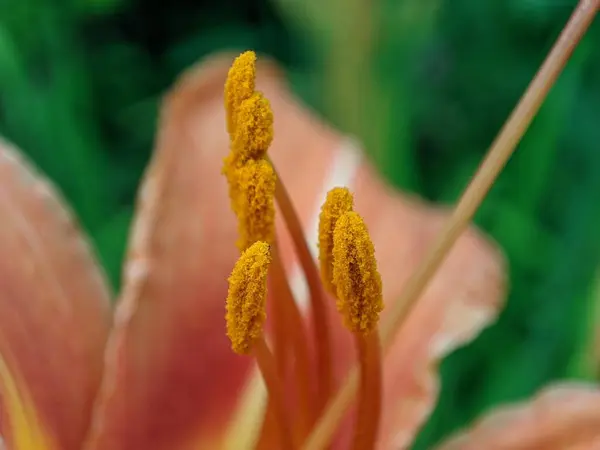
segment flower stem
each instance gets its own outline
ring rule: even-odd
[[[482,201],[513,152],[569,58],[591,23],[600,6],[600,0],[581,0],[546,59],[488,151],[487,155],[471,182],[463,194],[448,221],[432,247],[414,273],[409,279],[399,299],[393,303],[393,308],[382,323],[381,335],[384,351],[388,350],[396,334],[408,316],[409,312],[435,273],[458,238],[467,227]],[[326,447],[354,396],[357,388],[356,371],[353,367],[341,388],[330,403],[322,417],[315,427],[304,448],[308,450],[317,450]]]
[[[313,259],[303,234],[303,230],[288,193],[279,175],[273,165],[277,175],[276,200],[280,208],[291,236],[301,266],[305,274],[310,294],[310,299],[314,325],[313,329],[317,356],[318,386],[317,400],[319,403],[317,409],[320,414],[331,394],[333,387],[333,379],[331,363],[331,339],[328,325],[327,312],[324,302],[323,291],[318,270]]]

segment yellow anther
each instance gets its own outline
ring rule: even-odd
[[[267,160],[260,159],[258,160],[249,160],[235,172],[237,187],[236,208],[238,217],[238,228],[239,234],[238,247],[243,251],[257,241],[272,243],[275,235],[275,206],[274,201],[276,182],[276,175],[272,166]]]
[[[256,242],[246,250],[242,254],[236,263],[229,278],[229,288],[226,305],[226,315],[227,335],[231,341],[233,351],[239,354],[247,354],[251,351],[254,341],[262,335],[264,323],[266,319],[265,307],[267,291],[267,277],[269,265],[271,261],[270,246],[264,242]]]
[[[258,159],[264,157],[273,139],[273,113],[271,109],[269,101],[259,92],[255,92],[251,97],[243,101],[240,106],[237,113],[236,131],[235,132],[231,150],[236,156],[237,160],[243,163],[249,159]]]
[[[345,213],[353,210],[353,197],[350,191],[344,187],[337,187],[330,190],[322,207],[319,219],[319,254],[320,268],[322,281],[325,287],[331,294],[335,295],[336,293],[333,283],[333,239],[335,226],[339,218]]]
[[[227,119],[227,129],[232,139],[235,133],[237,113],[240,106],[243,101],[251,97],[255,89],[256,67],[256,54],[252,51],[246,51],[235,59],[229,71],[225,85],[225,107]]]
[[[343,316],[345,325],[352,331],[367,334],[375,328],[379,319],[379,313],[383,310],[382,289],[382,284],[374,253],[374,247],[362,218],[355,212],[346,212],[338,219],[334,232],[334,242],[333,255],[334,259],[333,278],[337,293],[337,307]]]

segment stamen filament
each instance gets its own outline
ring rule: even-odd
[[[310,294],[310,301],[314,324],[313,328],[316,350],[318,381],[317,409],[320,414],[330,396],[333,389],[333,379],[331,363],[331,339],[329,331],[328,322],[320,276],[305,239],[300,221],[296,213],[289,195],[275,167],[271,161],[275,171],[277,180],[275,196],[292,239],[301,267],[305,274]]]
[[[382,342],[384,351],[388,350],[397,332],[404,322],[415,303],[439,267],[454,244],[470,222],[477,209],[516,147],[569,58],[591,23],[600,6],[600,0],[581,0],[543,64],[494,142],[481,166],[459,201],[452,215],[428,254],[408,281],[405,289],[382,325]],[[314,428],[304,447],[307,450],[320,450],[328,445],[338,425],[355,395],[358,383],[356,368],[352,368],[342,386],[330,402],[321,418]]]
[[[302,317],[291,292],[277,246],[273,245],[271,249],[273,259],[271,267],[275,289],[279,296],[275,301],[281,304],[284,333],[294,353],[295,359],[294,373],[297,378],[297,387],[298,415],[297,422],[298,435],[301,441],[305,439],[316,419],[316,412],[314,404],[314,394],[311,390],[311,381],[309,373],[310,362],[308,346]]]
[[[375,448],[381,413],[382,387],[382,366],[379,334],[377,330],[367,335],[355,332],[355,338],[358,355],[360,371],[360,383],[357,414],[353,450],[371,450]]]
[[[290,341],[286,332],[285,307],[281,299],[277,298],[270,307],[270,312],[273,318],[271,322],[273,325],[273,352],[277,370],[280,377],[284,380],[286,379],[289,358],[291,355],[289,351]],[[256,449],[266,449],[271,448],[275,444],[269,440],[275,427],[274,416],[275,412],[273,404],[273,400],[269,397],[267,401],[267,405],[264,420],[256,446]],[[272,267],[270,273],[274,292],[280,292],[280,283],[275,273],[276,258],[274,256],[274,246],[271,246],[271,252],[273,256]]]
[[[253,354],[256,359],[266,385],[269,395],[271,408],[267,410],[276,422],[279,431],[282,448],[294,450],[297,446],[292,434],[290,424],[284,399],[284,390],[282,381],[278,374],[276,364],[273,356],[266,343],[263,335],[254,342],[252,349]]]

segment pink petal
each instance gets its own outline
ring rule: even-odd
[[[472,428],[456,436],[441,446],[438,450],[477,450],[481,449],[500,450],[561,450],[596,449],[600,448],[600,388],[573,383],[563,383],[545,389],[530,402],[498,408],[487,415]]]
[[[225,333],[224,304],[227,291],[227,278],[239,254],[235,246],[237,235],[235,220],[230,208],[225,179],[221,174],[222,160],[228,151],[222,96],[226,73],[233,57],[205,63],[185,74],[169,94],[162,109],[156,150],[140,192],[138,213],[125,272],[125,284],[117,311],[117,322],[107,357],[109,366],[106,372],[89,448],[131,449],[218,448],[226,438],[227,428],[254,367],[253,359],[233,354]]]
[[[221,55],[201,64],[183,77],[169,97],[163,112],[157,149],[141,193],[141,207],[134,233],[126,281],[118,313],[118,324],[108,357],[110,366],[105,378],[91,448],[129,449],[220,448],[250,371],[255,369],[249,360],[233,354],[225,337],[224,306],[226,279],[237,256],[235,222],[229,207],[226,184],[220,173],[221,161],[228,151],[222,93],[227,70],[235,55]],[[388,303],[397,298],[406,279],[428,247],[445,214],[398,194],[383,185],[359,154],[349,149],[344,139],[293,98],[275,66],[263,59],[258,68],[258,87],[270,101],[275,114],[275,138],[270,153],[300,215],[311,246],[316,246],[316,216],[328,188],[348,182],[356,194],[356,207],[372,230]],[[387,449],[401,431],[411,436],[435,401],[436,387],[430,368],[442,354],[438,343],[443,342],[446,351],[474,334],[493,315],[500,302],[502,281],[500,256],[489,244],[472,231],[462,240],[400,333],[386,364],[386,399],[382,446]],[[352,340],[344,328],[331,300],[329,305],[336,360],[334,364],[336,378],[339,383],[354,360]],[[278,216],[278,231],[284,260],[300,304],[306,305],[306,295],[286,228]],[[406,399],[402,411],[398,411],[398,398]]]
[[[7,366],[8,373],[0,383],[0,434],[4,435],[9,448],[19,448],[15,419],[24,412],[32,415],[27,427],[38,427],[44,436],[45,444],[57,449],[78,450],[89,424],[93,400],[99,384],[102,368],[102,355],[110,324],[109,296],[103,275],[70,212],[51,184],[34,171],[14,147],[0,139],[0,252],[3,256],[0,262],[0,358]],[[11,395],[18,395],[21,406],[10,405]],[[16,391],[8,386],[11,377],[16,385]]]

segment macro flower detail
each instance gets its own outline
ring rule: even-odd
[[[434,405],[438,390],[437,364],[450,351],[475,337],[499,313],[505,294],[505,265],[499,249],[473,227],[463,234],[386,348],[379,340],[378,323],[382,325],[449,214],[445,210],[393,190],[380,179],[356,145],[316,117],[291,94],[277,65],[248,51],[236,60],[230,54],[211,57],[181,76],[162,104],[154,151],[141,187],[124,265],[121,291],[114,297],[88,242],[59,192],[11,145],[0,140],[0,252],[9,256],[0,262],[0,436],[9,450],[191,450],[308,448],[315,430],[326,428],[325,445],[312,448],[407,449]],[[441,445],[441,449],[524,448],[589,448],[600,440],[600,391],[597,387],[564,382],[515,407],[505,407]],[[357,292],[381,292],[354,332],[344,327],[332,295],[325,295],[318,268],[319,216],[328,192],[340,185],[353,192],[353,205],[326,228],[330,230],[333,279],[347,292],[353,270],[344,258],[355,258],[362,270]],[[241,127],[242,105],[260,91],[272,113],[274,140],[264,125],[250,127],[254,141],[234,138]],[[323,419],[346,378],[358,377],[355,409],[345,409],[323,427]],[[274,217],[272,231],[261,231],[237,247],[241,227],[252,228],[240,220],[242,208],[262,212],[255,217]],[[252,150],[233,164],[222,163],[236,142]],[[228,307],[236,318],[255,318],[243,326],[223,319]],[[262,100],[246,111],[269,120]],[[228,328],[238,350],[249,353],[241,357],[233,351]],[[372,312],[385,305],[377,322]],[[376,281],[374,254],[381,283]],[[272,240],[251,240],[272,234]]]

